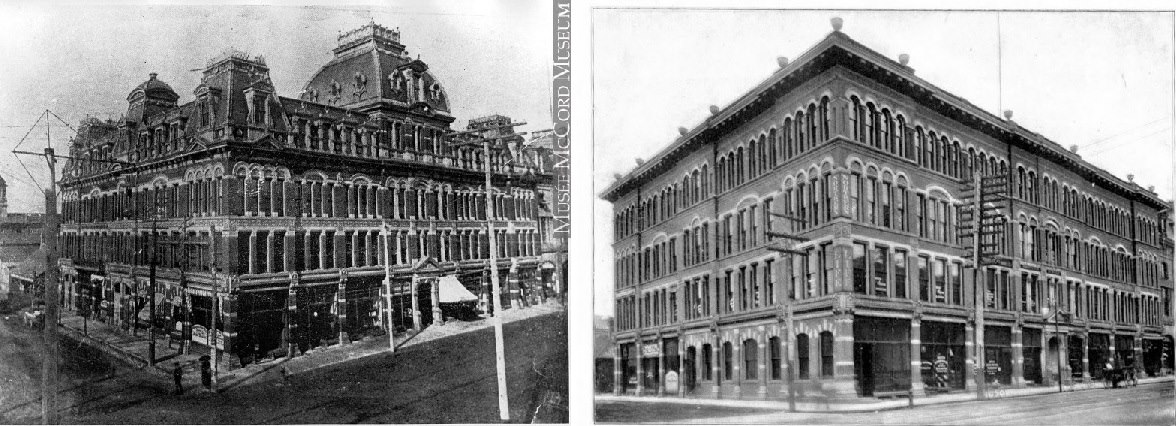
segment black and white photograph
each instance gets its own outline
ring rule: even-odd
[[[793,10],[614,6],[591,10],[593,246],[594,420],[599,423],[1173,425],[1173,399],[1173,15],[1172,11],[1062,10]]]
[[[0,424],[145,424],[568,423],[568,245],[555,206],[558,142],[568,130],[557,125],[552,102],[553,4],[545,1],[375,2],[259,5],[162,2],[81,3],[16,1],[0,4],[0,331]]]

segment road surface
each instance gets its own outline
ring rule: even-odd
[[[974,401],[918,406],[912,409],[899,409],[868,413],[792,413],[772,409],[705,406],[658,402],[612,402],[596,404],[596,419],[601,422],[631,423],[652,422],[694,423],[829,424],[895,425],[906,424],[989,425],[1176,425],[1176,412],[1173,407],[1173,382],[1160,382],[1119,389],[1099,389],[1028,396],[987,401]]]
[[[84,347],[62,345],[64,373],[70,381],[62,393],[63,423],[201,424],[316,423],[392,423],[499,422],[492,329],[487,328],[401,348],[395,355],[376,355],[292,376],[290,383],[268,382],[229,388],[218,394],[198,390],[174,397],[167,379],[108,361]],[[567,346],[566,311],[505,324],[505,333],[511,422],[530,422],[537,411],[543,422],[567,421]],[[0,327],[0,342],[15,342],[0,347],[0,423],[40,423],[38,335],[7,320]]]

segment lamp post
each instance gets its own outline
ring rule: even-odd
[[[1058,317],[1066,313],[1057,308],[1057,300],[1052,297],[1051,296],[1050,305],[1044,308],[1047,321],[1051,316],[1055,330],[1055,339],[1057,339],[1057,347],[1056,351],[1057,365],[1057,380],[1059,392],[1063,392],[1062,361],[1061,354],[1062,340],[1059,329]]]

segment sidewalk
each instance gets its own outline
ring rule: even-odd
[[[167,336],[156,338],[156,364],[154,368],[147,367],[148,334],[144,331],[135,336],[104,323],[89,320],[85,334],[80,316],[64,316],[60,322],[60,328],[67,337],[102,351],[137,368],[141,368],[158,376],[170,386],[173,363],[180,362],[184,372],[184,390],[203,390],[200,381],[199,356],[208,355],[208,347],[190,343],[189,354],[181,354],[177,343],[169,347]],[[293,375],[369,356],[389,353],[387,336],[368,337],[348,344],[316,348],[296,357],[262,361],[230,370],[227,355],[219,361],[218,390],[223,390],[249,384],[282,379],[282,367]],[[443,325],[430,325],[417,334],[404,333],[395,337],[396,349],[455,335],[492,327],[492,322],[488,317],[472,321],[450,321]],[[504,323],[526,319],[562,311],[567,308],[553,300],[526,308],[505,310],[502,317]]]
[[[784,400],[741,400],[662,396],[647,396],[596,394],[595,403],[609,402],[665,403],[722,407],[756,408],[763,409],[788,410],[788,402]],[[858,402],[823,402],[808,400],[797,400],[795,412],[870,412],[906,408],[911,404],[907,398]],[[966,391],[914,398],[914,405],[919,406],[976,400],[977,396],[975,391]],[[1053,393],[1058,392],[1056,386],[1038,386],[1022,388],[1006,388],[1004,391],[1007,398]],[[1175,378],[1171,376],[1138,379],[1140,384],[1167,382],[1173,382]],[[1084,388],[1074,388],[1073,391],[1104,389],[1100,381]],[[1067,387],[1067,392],[1072,390]]]

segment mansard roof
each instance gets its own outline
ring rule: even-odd
[[[872,79],[930,108],[947,117],[1004,143],[1008,143],[1062,165],[1086,179],[1130,199],[1139,200],[1160,210],[1169,204],[1137,184],[1125,181],[1092,164],[1045,137],[986,111],[963,98],[950,93],[915,75],[914,70],[867,47],[836,29],[793,61],[782,67],[756,86],[685,133],[651,159],[641,164],[609,185],[600,195],[605,200],[614,202],[649,179],[669,169],[680,159],[707,143],[717,140],[743,123],[767,110],[782,96],[817,75],[836,66],[840,66]]]

